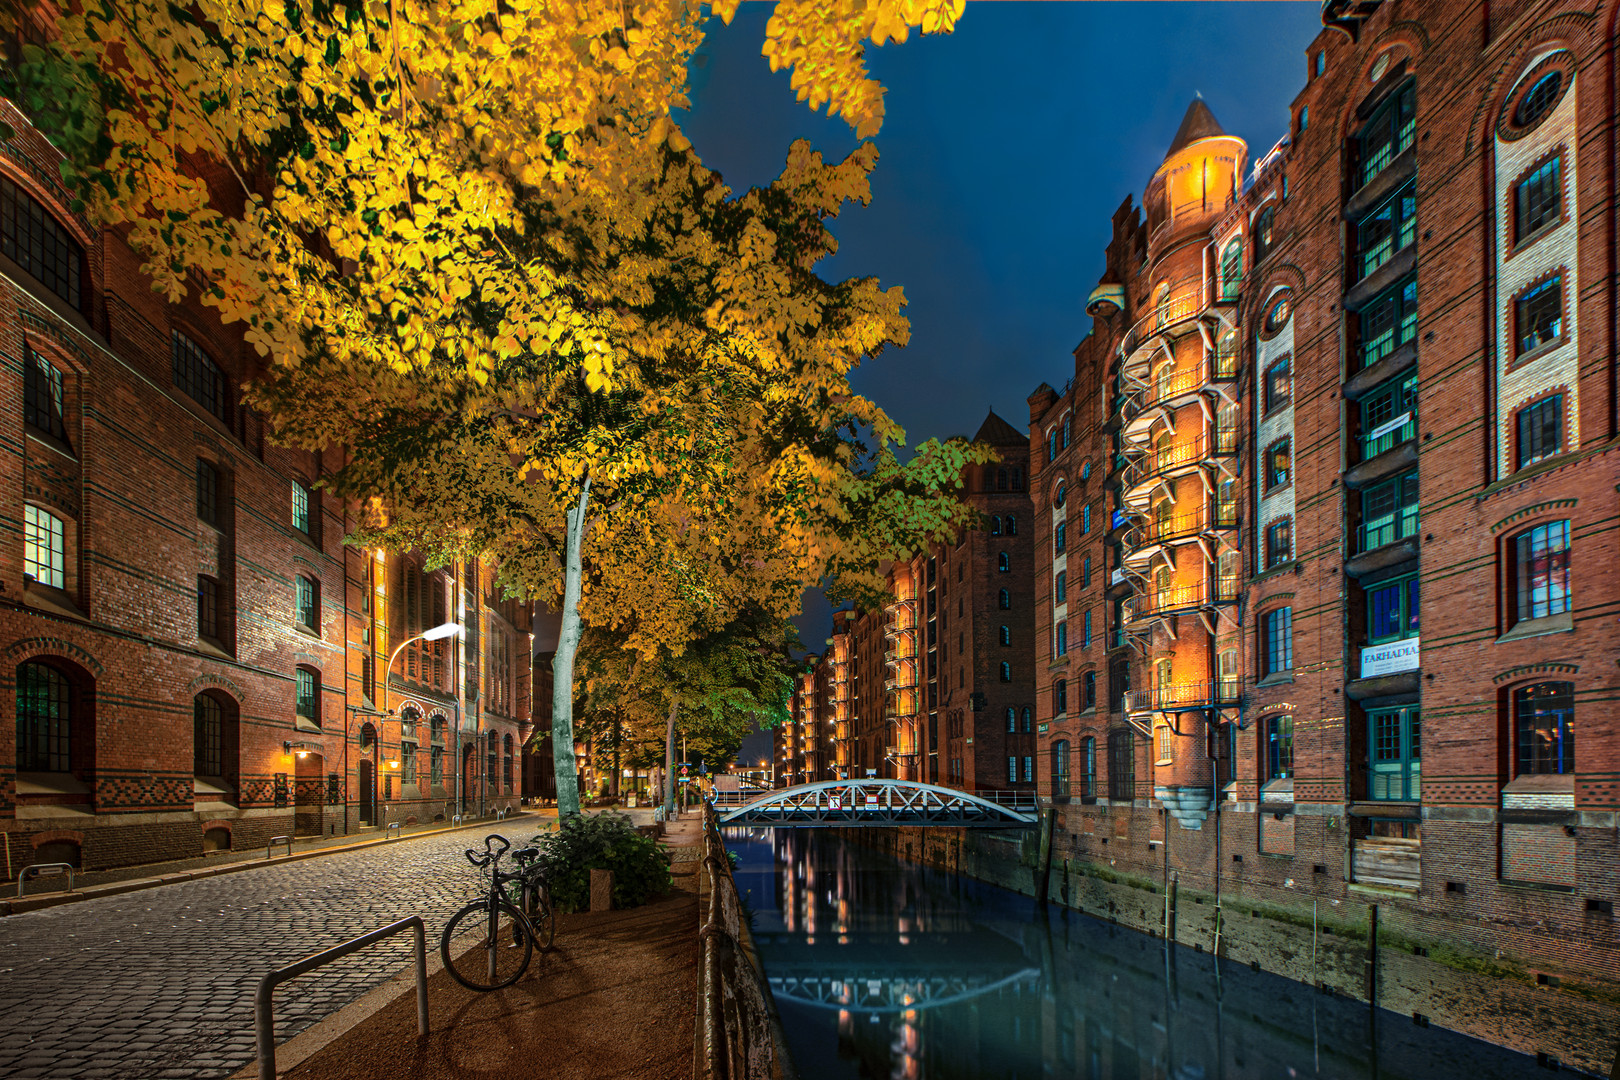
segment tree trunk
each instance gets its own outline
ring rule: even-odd
[[[565,589],[558,642],[553,664],[554,675],[552,737],[559,818],[580,813],[580,800],[572,718],[574,694],[574,662],[582,631],[578,610],[581,591],[582,565],[581,546],[591,479],[586,475],[577,506],[568,511],[565,546]]]
[[[675,727],[678,708],[678,700],[671,704],[668,716],[666,735],[666,776],[664,805],[665,819],[669,820],[673,815],[675,798],[674,791],[676,784],[674,742]]]

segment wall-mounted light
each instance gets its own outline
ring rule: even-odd
[[[400,761],[396,759],[391,759],[386,762],[387,767],[392,770],[397,770],[400,766]]]
[[[284,754],[291,756],[296,750],[296,755],[300,760],[308,757],[311,751],[310,746],[303,742],[294,742],[284,741],[283,746]]]

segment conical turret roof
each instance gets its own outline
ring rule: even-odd
[[[995,413],[992,408],[972,441],[994,445],[1027,445],[1029,439],[1027,433],[1021,433],[1009,423]]]
[[[1166,159],[1197,140],[1227,134],[1204,101],[1201,96],[1196,96],[1190,104],[1166,154]]]

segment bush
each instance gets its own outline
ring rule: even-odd
[[[605,813],[593,815],[571,815],[561,820],[559,832],[541,838],[539,862],[548,876],[553,903],[562,911],[579,911],[589,907],[590,870],[608,869],[614,873],[613,902],[616,908],[634,907],[668,892],[671,882],[668,856],[653,839],[639,835],[628,815]]]

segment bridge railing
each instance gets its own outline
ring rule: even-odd
[[[703,870],[709,885],[706,920],[700,932],[699,1052],[694,1057],[693,1080],[797,1080],[797,1074],[787,1054],[785,1040],[772,995],[754,946],[713,805],[704,805]]]

